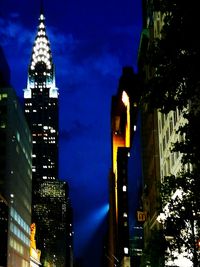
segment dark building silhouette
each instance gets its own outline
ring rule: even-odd
[[[0,241],[1,239],[0,246],[0,266],[1,266],[5,267],[7,264],[7,255],[8,237],[8,204],[4,198],[0,195]]]
[[[30,258],[30,234],[31,212],[31,204],[32,170],[31,172],[32,164],[31,156],[32,148],[32,144],[31,135],[23,112],[17,98],[15,91],[10,87],[0,87],[0,266],[29,266]]]
[[[143,247],[143,227],[145,216],[142,203],[141,195],[143,183],[142,175],[141,152],[141,140],[140,142],[141,134],[141,124],[140,113],[139,111],[136,128],[137,129],[133,140],[132,146],[130,150],[130,156],[128,160],[128,182],[129,188],[128,186],[129,209],[129,224],[130,242],[130,246],[131,266],[140,267]],[[144,215],[142,219],[142,215]]]
[[[0,87],[7,86],[10,84],[10,70],[6,59],[2,48],[0,45]]]
[[[130,150],[134,133],[136,130],[136,123],[138,106],[139,92],[139,83],[138,78],[131,67],[124,67],[122,76],[120,77],[118,91],[116,95],[112,97],[111,118],[111,129],[112,163],[110,177],[109,191],[110,200],[108,245],[106,254],[108,267],[120,266],[129,267],[131,263],[130,258],[129,212],[128,205],[128,159],[130,155]]]
[[[32,52],[31,60],[28,71],[28,80],[27,87],[24,91],[25,105],[25,113],[31,130],[33,141],[33,153],[32,157],[33,165],[32,169],[33,177],[32,210],[32,221],[36,223],[37,231],[36,239],[38,248],[41,250],[41,261],[44,266],[71,266],[72,262],[72,214],[69,200],[68,183],[58,180],[58,89],[55,82],[55,72],[50,45],[46,32],[45,21],[43,11],[41,11],[39,19],[39,25]]]

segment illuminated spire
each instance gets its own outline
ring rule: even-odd
[[[41,0],[41,6],[39,20],[39,24],[37,34],[34,43],[29,68],[29,72],[27,84],[27,88],[24,91],[24,98],[31,98],[32,96],[31,90],[36,90],[37,87],[42,88],[40,87],[49,89],[49,98],[58,98],[58,88],[56,87],[55,78],[54,63],[53,65],[52,55],[50,47],[50,43],[46,33],[45,19],[43,11],[43,1]]]
[[[30,67],[31,70],[35,70],[37,63],[42,63],[46,65],[46,69],[48,70],[52,69],[52,56],[50,48],[50,44],[46,33],[45,20],[43,13],[41,13],[40,12],[38,31],[35,40],[34,44],[33,49]],[[41,6],[41,12],[42,12],[43,8]]]

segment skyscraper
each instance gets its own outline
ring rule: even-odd
[[[107,252],[108,266],[112,267],[117,266],[130,267],[129,231],[128,195],[128,161],[129,153],[133,136],[136,129],[137,107],[139,97],[138,78],[131,67],[124,67],[122,75],[119,82],[119,86],[117,94],[112,98],[111,117],[112,165],[110,179],[110,199],[109,222],[109,238]]]
[[[32,149],[31,136],[27,123],[14,89],[10,87],[0,87],[0,244],[1,242],[0,249],[0,266],[29,266],[30,256],[30,234],[31,212],[31,180],[32,176],[31,169],[31,153]]]
[[[10,85],[10,73],[8,64],[0,46],[0,266],[4,267],[7,266],[29,266],[30,256],[30,230],[29,226],[31,221],[31,165],[31,154],[32,148],[31,135],[24,115],[14,89]]]
[[[68,195],[68,187],[67,183],[58,180],[58,89],[55,82],[55,72],[49,40],[46,33],[45,20],[42,8],[41,9],[37,34],[34,42],[31,59],[28,71],[28,78],[27,87],[24,91],[25,105],[25,113],[32,133],[33,143],[33,168],[32,166],[33,180],[32,207],[32,222],[36,224],[37,233],[36,234],[37,247],[41,250],[41,261],[44,266],[66,266],[68,250],[71,251],[71,241],[68,237],[71,233],[71,215],[67,214],[69,204]]]
[[[163,237],[168,241],[173,240],[173,234],[167,234],[168,229],[164,229],[165,236],[163,236],[163,226],[160,214],[165,209],[162,205],[160,188],[167,176],[178,176],[180,171],[184,166],[181,160],[183,155],[180,151],[173,151],[174,144],[178,141],[182,142],[185,137],[179,132],[179,126],[183,127],[187,121],[184,117],[181,109],[177,107],[167,113],[163,113],[158,109],[150,107],[152,103],[143,103],[142,112],[142,135],[143,157],[143,174],[144,184],[142,197],[144,209],[148,215],[144,225],[144,243],[143,264],[148,264],[155,266],[161,266],[165,260],[165,265],[170,266],[191,266],[191,262],[187,258],[186,253],[181,253],[181,244],[177,251],[174,246],[171,254],[176,255],[172,261],[165,257],[165,246],[161,251]],[[151,45],[155,40],[165,40],[166,38],[164,29],[166,13],[161,12],[160,8],[152,1],[143,0],[143,29],[141,37],[140,49],[138,59],[139,73],[142,77],[144,84],[149,87],[150,81],[155,77],[159,77],[159,75],[155,70],[156,68],[148,61],[146,55],[149,53]],[[163,47],[170,47],[170,51],[175,51],[175,48],[163,43]],[[173,192],[172,199],[177,195],[180,189],[177,187],[177,191]],[[186,25],[183,18],[180,12],[181,22],[182,25]],[[180,43],[183,47],[185,46],[184,39]],[[165,68],[162,68],[160,63],[160,68],[165,74]],[[175,86],[170,79],[172,89]],[[162,89],[162,82],[160,82],[160,89]],[[184,239],[188,240],[185,233]],[[170,25],[169,20],[166,25]],[[151,244],[156,244],[155,248]],[[180,8],[177,4],[176,9]],[[174,224],[171,229],[176,227]],[[185,61],[182,58],[182,64]],[[153,256],[158,254],[158,257]],[[166,81],[168,76],[166,74]],[[192,167],[188,164],[190,169]],[[153,247],[153,249],[148,249]]]

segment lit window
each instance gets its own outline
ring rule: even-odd
[[[126,247],[124,247],[124,253],[127,254],[128,254],[128,248]]]
[[[3,99],[4,98],[7,98],[9,96],[5,93],[1,95]]]
[[[127,186],[125,184],[123,187],[123,192],[126,192],[127,190]]]
[[[18,131],[17,130],[16,137],[17,135],[17,139],[20,143],[20,135]]]
[[[4,123],[3,122],[0,126],[0,128],[6,128],[6,124]]]

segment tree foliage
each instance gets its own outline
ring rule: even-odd
[[[199,89],[199,73],[200,51],[200,38],[198,37],[199,23],[199,13],[196,1],[191,0],[189,5],[186,0],[162,0],[157,7],[164,14],[164,25],[161,32],[162,38],[157,38],[153,40],[148,51],[146,60],[154,71],[153,77],[148,81],[147,88],[147,95],[152,105],[162,109],[165,112],[172,110],[177,106],[181,109],[187,105],[188,99],[192,99]]]
[[[182,169],[178,175],[174,176],[165,177],[162,187],[163,211],[166,217],[164,221],[164,234],[169,237],[168,242],[169,251],[185,252],[192,261],[194,267],[200,266],[200,254],[197,242],[200,238],[200,148],[200,65],[200,39],[198,35],[199,25],[199,18],[198,1],[192,0],[190,2],[183,0],[161,0],[156,2],[156,11],[161,11],[164,16],[164,24],[161,33],[161,38],[154,39],[151,43],[148,51],[146,60],[153,71],[153,75],[146,83],[146,93],[144,98],[152,108],[158,108],[162,112],[166,113],[178,107],[187,121],[185,125],[181,126],[178,131],[185,138],[175,144],[173,150],[182,153]]]

